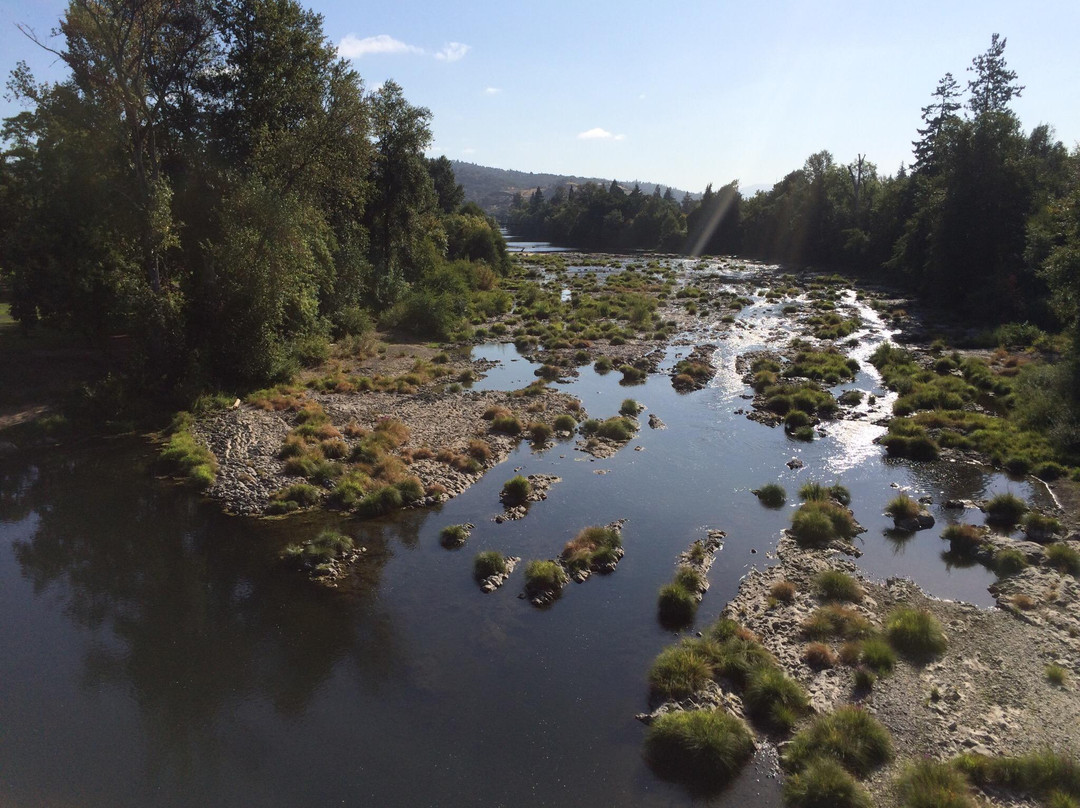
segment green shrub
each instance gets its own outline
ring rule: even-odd
[[[697,645],[684,642],[679,644],[665,648],[654,661],[648,677],[651,691],[654,696],[661,699],[680,699],[702,690],[711,679],[713,674],[713,668],[708,658],[701,653]]]
[[[554,421],[554,429],[563,432],[573,432],[577,427],[577,420],[571,415],[563,413],[557,416]]]
[[[596,433],[599,437],[618,442],[622,442],[630,440],[635,433],[636,429],[632,420],[622,416],[615,416],[600,423],[596,429]]]
[[[839,484],[828,486],[812,481],[800,486],[799,495],[802,500],[809,502],[823,502],[831,500],[846,507],[851,501],[850,491],[844,486]]]
[[[474,577],[478,582],[494,575],[500,575],[505,574],[507,566],[506,558],[499,551],[484,551],[477,554],[474,560],[474,566],[473,571]]]
[[[956,766],[978,787],[992,786],[1026,795],[1047,797],[1057,791],[1080,799],[1080,763],[1068,756],[1048,749],[1017,757],[990,757],[974,754],[965,754],[956,759]]]
[[[785,781],[783,789],[783,802],[791,808],[872,808],[873,804],[867,792],[837,761],[824,757],[817,757],[810,760],[802,770],[789,776]]]
[[[642,407],[637,401],[631,398],[627,398],[622,401],[619,411],[620,415],[634,417],[641,411]]]
[[[327,529],[320,532],[315,538],[300,544],[291,544],[285,547],[281,554],[283,560],[301,568],[311,570],[316,570],[354,550],[355,546],[353,540],[348,536],[336,531]]]
[[[905,607],[899,607],[891,612],[886,620],[885,633],[893,647],[901,653],[920,660],[925,659],[941,654],[947,648],[947,641],[938,620],[929,611]]]
[[[1016,574],[1024,569],[1028,566],[1027,558],[1020,550],[1013,548],[1003,548],[995,553],[993,561],[993,566],[996,573],[1000,576],[1010,576]]]
[[[986,521],[992,524],[1003,526],[1011,526],[1016,524],[1028,509],[1026,503],[1021,499],[1010,493],[996,495],[986,503]]]
[[[843,706],[830,714],[819,716],[807,727],[795,735],[785,750],[782,761],[787,770],[798,773],[804,770],[813,759],[823,757],[834,760],[855,776],[862,777],[892,759],[892,744],[887,730],[864,709],[854,706]]]
[[[542,422],[533,422],[528,425],[528,431],[532,442],[536,444],[544,444],[550,439],[553,433],[552,427]]]
[[[732,780],[754,753],[754,744],[751,734],[742,721],[718,708],[712,711],[698,710],[670,713],[659,717],[649,728],[645,741],[645,757],[649,765],[662,778],[680,782],[693,790],[708,793],[716,791]]]
[[[712,661],[717,674],[728,678],[741,686],[745,685],[754,671],[762,667],[775,667],[776,662],[771,653],[756,641],[737,635],[724,641],[715,649],[716,653]]]
[[[459,547],[465,544],[469,536],[469,529],[462,524],[444,526],[440,532],[440,542],[444,547],[451,548]]]
[[[589,568],[595,563],[602,563],[614,551],[621,547],[621,536],[618,530],[599,526],[591,526],[583,529],[569,542],[565,546],[560,556],[570,571]]]
[[[1062,532],[1062,525],[1058,519],[1033,511],[1029,511],[1023,518],[1023,527],[1025,534],[1028,538],[1038,538]]]
[[[962,556],[969,556],[975,552],[983,542],[983,535],[977,526],[968,524],[956,524],[947,526],[942,533],[941,538],[950,542],[950,549],[952,553]]]
[[[667,627],[675,628],[687,625],[693,621],[698,608],[699,602],[694,593],[678,582],[673,582],[661,588],[658,597],[658,615],[661,623]]]
[[[647,376],[647,372],[628,364],[624,364],[618,368],[622,375],[621,384],[636,384],[644,382]]]
[[[817,575],[814,582],[816,591],[819,598],[826,601],[841,601],[860,602],[863,598],[863,590],[854,578],[838,570],[828,569]]]
[[[893,499],[886,505],[885,513],[896,520],[911,519],[917,517],[921,509],[919,503],[905,494],[901,494]]]
[[[872,630],[869,621],[853,609],[835,604],[828,604],[817,609],[802,622],[802,632],[811,639],[823,640],[833,638],[854,639],[866,636]]]
[[[522,504],[527,501],[532,491],[532,486],[528,479],[521,475],[517,475],[504,483],[500,497],[505,504],[512,506]]]
[[[909,763],[900,774],[897,781],[897,791],[903,808],[976,808],[976,803],[972,798],[967,780],[957,769],[945,763],[924,759]]]
[[[562,588],[568,581],[568,577],[562,566],[553,561],[531,561],[526,567],[525,573],[526,589],[530,594],[537,594],[547,591],[556,591]]]
[[[310,507],[319,503],[322,498],[322,490],[316,487],[305,483],[298,483],[286,487],[275,492],[271,496],[271,504],[278,503],[294,503],[296,507]]]
[[[758,498],[761,503],[767,507],[774,508],[778,508],[782,506],[786,500],[786,492],[784,488],[778,484],[774,483],[770,483],[752,491]]]
[[[1066,669],[1056,664],[1048,664],[1044,671],[1045,676],[1048,681],[1058,686],[1064,686],[1066,681],[1067,673]]]
[[[422,483],[418,477],[414,476],[410,476],[394,484],[395,488],[398,490],[404,503],[408,504],[416,501],[424,497],[425,491]]]
[[[810,500],[803,504],[793,515],[791,531],[797,542],[805,546],[821,546],[837,538],[851,539],[858,530],[853,518],[846,508],[831,500]]]
[[[1046,551],[1046,562],[1060,572],[1070,574],[1076,577],[1080,577],[1080,552],[1067,544],[1056,543],[1049,546]]]
[[[892,671],[895,667],[896,657],[892,647],[882,638],[878,636],[869,636],[862,642],[860,660],[861,664],[872,670],[879,675],[884,675]]]
[[[490,428],[494,432],[499,432],[511,435],[515,435],[520,434],[523,428],[521,422],[516,416],[510,415],[500,415],[492,419]]]
[[[387,485],[375,489],[366,495],[357,505],[357,513],[364,517],[373,517],[380,516],[402,507],[404,501],[401,491],[393,485]]]
[[[809,699],[803,687],[777,667],[763,666],[751,671],[743,696],[750,715],[774,728],[787,731],[809,707]]]

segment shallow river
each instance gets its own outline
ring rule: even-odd
[[[852,491],[864,572],[875,577],[908,576],[935,595],[990,605],[990,574],[981,567],[948,568],[939,531],[965,514],[939,508],[949,498],[977,499],[1005,489],[1030,498],[1031,486],[970,465],[887,461],[872,442],[886,397],[866,420],[826,424],[828,435],[806,445],[737,414],[748,391],[734,372],[735,355],[788,338],[777,306],[756,297],[727,336],[706,323],[685,338],[718,344],[718,375],[705,390],[679,395],[663,372],[630,389],[586,366],[577,380],[559,386],[581,397],[592,417],[608,417],[628,395],[647,405],[639,435],[610,460],[594,460],[567,441],[539,453],[526,444],[466,493],[437,510],[408,512],[382,521],[341,523],[369,551],[341,592],[322,591],[283,571],[272,562],[282,544],[306,537],[337,517],[308,515],[267,522],[222,516],[214,505],[152,478],[145,448],[129,440],[86,444],[0,461],[0,804],[56,806],[402,806],[683,805],[692,801],[680,788],[657,780],[640,759],[644,728],[633,716],[647,708],[646,675],[652,658],[674,638],[656,620],[656,593],[672,576],[676,555],[712,527],[727,531],[696,626],[715,619],[751,564],[766,565],[803,481],[841,482]],[[500,591],[484,596],[470,577],[473,555],[493,548],[525,559],[552,558],[580,527],[625,518],[625,557],[614,574],[571,585],[551,608],[539,610],[520,599],[520,571]],[[522,521],[496,524],[499,488],[517,470],[563,477]],[[896,536],[882,508],[897,492],[893,484],[933,497],[937,528]],[[517,388],[533,380],[533,365],[508,345],[477,347],[473,355],[502,361],[476,388]],[[779,785],[757,764],[716,800],[722,805],[778,805]],[[749,489],[773,480],[787,487],[790,505],[776,512],[761,507]],[[441,527],[464,521],[477,526],[463,551],[446,551],[437,540]],[[887,333],[871,310],[859,308],[868,323],[855,357],[863,359]],[[884,394],[866,362],[852,387]],[[669,348],[663,369],[691,349]],[[662,417],[667,429],[649,430],[648,414]],[[807,465],[796,472],[784,465],[794,456]]]

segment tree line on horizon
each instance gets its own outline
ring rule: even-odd
[[[1046,327],[1076,326],[1080,291],[1080,149],[1068,150],[1044,123],[1026,133],[1009,103],[1024,90],[1004,59],[1005,39],[994,34],[987,50],[973,59],[965,89],[949,72],[940,80],[923,112],[911,166],[885,177],[864,154],[848,164],[839,163],[829,151],[819,151],[768,190],[742,198],[736,180],[714,191],[710,184],[700,200],[624,189],[614,182],[607,188],[596,184],[515,198],[506,226],[517,236],[591,249],[664,251],[695,255],[733,254],[798,265],[884,275],[954,309],[963,319],[989,322],[1030,321]]]
[[[65,45],[55,52],[69,72],[63,81],[40,85],[22,62],[12,71],[7,88],[27,109],[3,121],[0,167],[0,278],[13,315],[26,330],[40,324],[79,332],[98,345],[119,334],[128,340],[132,385],[149,393],[182,397],[192,390],[248,387],[287,377],[305,359],[325,353],[328,339],[367,330],[373,313],[390,325],[413,325],[426,336],[443,336],[444,325],[460,315],[472,289],[489,286],[509,265],[499,228],[475,204],[466,204],[448,159],[424,157],[431,142],[430,111],[408,103],[400,86],[390,80],[371,91],[323,33],[321,16],[290,0],[71,0],[58,26]]]

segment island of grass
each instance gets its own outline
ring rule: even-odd
[[[580,582],[588,578],[592,573],[607,574],[613,571],[624,554],[621,536],[622,521],[618,521],[606,526],[592,526],[584,528],[563,548],[560,557],[563,566],[573,580]]]
[[[285,564],[307,573],[311,579],[332,585],[347,573],[349,565],[363,552],[363,548],[357,548],[352,538],[347,535],[331,529],[327,529],[320,532],[315,538],[298,543],[288,545],[281,551],[280,558]]]

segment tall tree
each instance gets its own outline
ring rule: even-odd
[[[1008,68],[1003,55],[1007,40],[994,33],[987,51],[974,58],[968,70],[976,75],[968,82],[969,97],[968,106],[976,118],[990,112],[1005,112],[1012,98],[1021,96],[1024,86],[1016,84],[1017,74]]]

